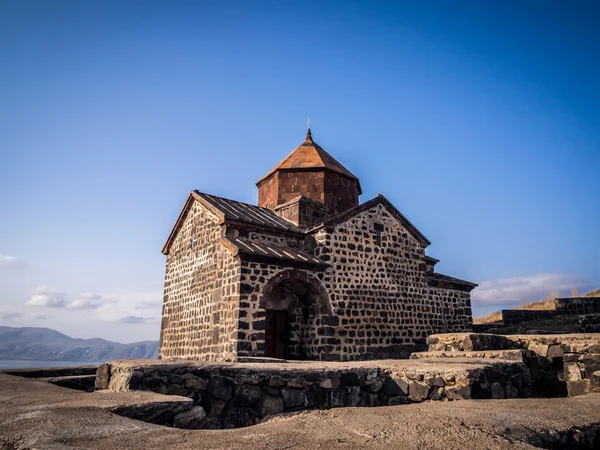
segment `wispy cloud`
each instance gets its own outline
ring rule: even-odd
[[[102,295],[94,293],[88,292],[77,296],[79,297],[68,305],[68,308],[75,309],[97,309],[103,306],[104,303]]]
[[[123,318],[119,320],[119,322],[127,324],[135,324],[146,323],[150,321],[154,320],[154,317],[147,317],[135,316],[131,315],[129,316],[123,317]]]
[[[50,316],[46,314],[41,314],[43,315],[39,315],[35,317],[35,320],[45,320],[49,319]]]
[[[10,313],[0,313],[0,319],[5,320],[11,320],[20,318],[25,314],[17,312],[12,312]]]
[[[0,270],[11,270],[25,268],[27,267],[27,264],[20,258],[13,256],[8,255],[0,254]]]
[[[589,282],[582,278],[574,275],[564,274],[538,274],[529,276],[490,280],[479,283],[479,285],[472,293],[472,297],[474,306],[493,305],[513,305],[520,304],[524,302],[542,300],[546,299],[550,293],[557,292],[561,295],[567,295],[573,287],[581,291],[589,287]]]
[[[66,294],[58,291],[54,288],[50,288],[45,286],[41,286],[34,289],[29,301],[26,302],[26,305],[31,306],[43,307],[58,308],[63,308],[66,304]]]

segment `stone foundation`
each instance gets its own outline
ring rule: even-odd
[[[430,400],[456,400],[476,398],[505,398],[528,397],[532,395],[532,379],[526,366],[520,361],[499,360],[486,362],[474,358],[454,361],[450,364],[438,361],[379,361],[367,364],[360,363],[225,363],[221,364],[196,362],[168,363],[157,361],[117,361],[103,364],[98,371],[96,389],[114,391],[143,390],[188,397],[205,412],[205,417],[199,421],[198,428],[234,428],[253,425],[270,415],[304,410],[360,406],[364,407],[393,405]],[[175,420],[170,415],[167,420]]]

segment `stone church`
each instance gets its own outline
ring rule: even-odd
[[[167,257],[159,357],[165,359],[192,359],[212,361],[233,361],[240,357],[266,357],[302,360],[351,360],[385,358],[406,358],[411,352],[423,349],[426,337],[432,333],[469,331],[472,325],[470,292],[476,284],[435,272],[436,259],[425,254],[430,241],[382,195],[360,204],[361,184],[357,177],[313,141],[309,128],[304,142],[258,181],[258,206],[195,191],[191,192],[162,250]]]

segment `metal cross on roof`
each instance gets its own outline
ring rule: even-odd
[[[311,121],[310,117],[308,117],[307,124],[307,129],[310,130],[310,125]]]

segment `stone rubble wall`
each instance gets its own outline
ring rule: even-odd
[[[196,409],[189,421],[196,420],[194,428],[234,428],[252,425],[271,415],[304,410],[342,407],[395,405],[428,400],[456,400],[476,398],[511,398],[531,396],[531,376],[523,363],[506,361],[466,370],[410,370],[393,372],[389,369],[374,367],[292,369],[261,367],[237,367],[220,364],[205,364],[133,365],[116,361],[99,366],[96,390],[107,389],[111,391],[145,390],[165,394],[190,397],[202,412]],[[188,412],[188,408],[177,413]],[[130,411],[129,417],[136,414]]]
[[[197,202],[195,202],[174,241],[167,257],[163,309],[160,341],[159,358],[171,359],[232,360],[236,357],[237,339],[237,329],[239,310],[239,284],[241,268],[239,260],[220,243],[222,229],[216,217]],[[192,236],[195,243],[192,249]]]
[[[549,377],[555,371],[558,381],[565,383],[569,396],[576,396],[591,392],[600,392],[600,334],[542,335],[499,335],[467,333],[463,334],[453,334],[433,335],[428,338],[429,351],[459,352],[510,349],[525,349],[536,354],[538,368],[532,371],[534,377],[541,376],[535,370],[545,373]]]

